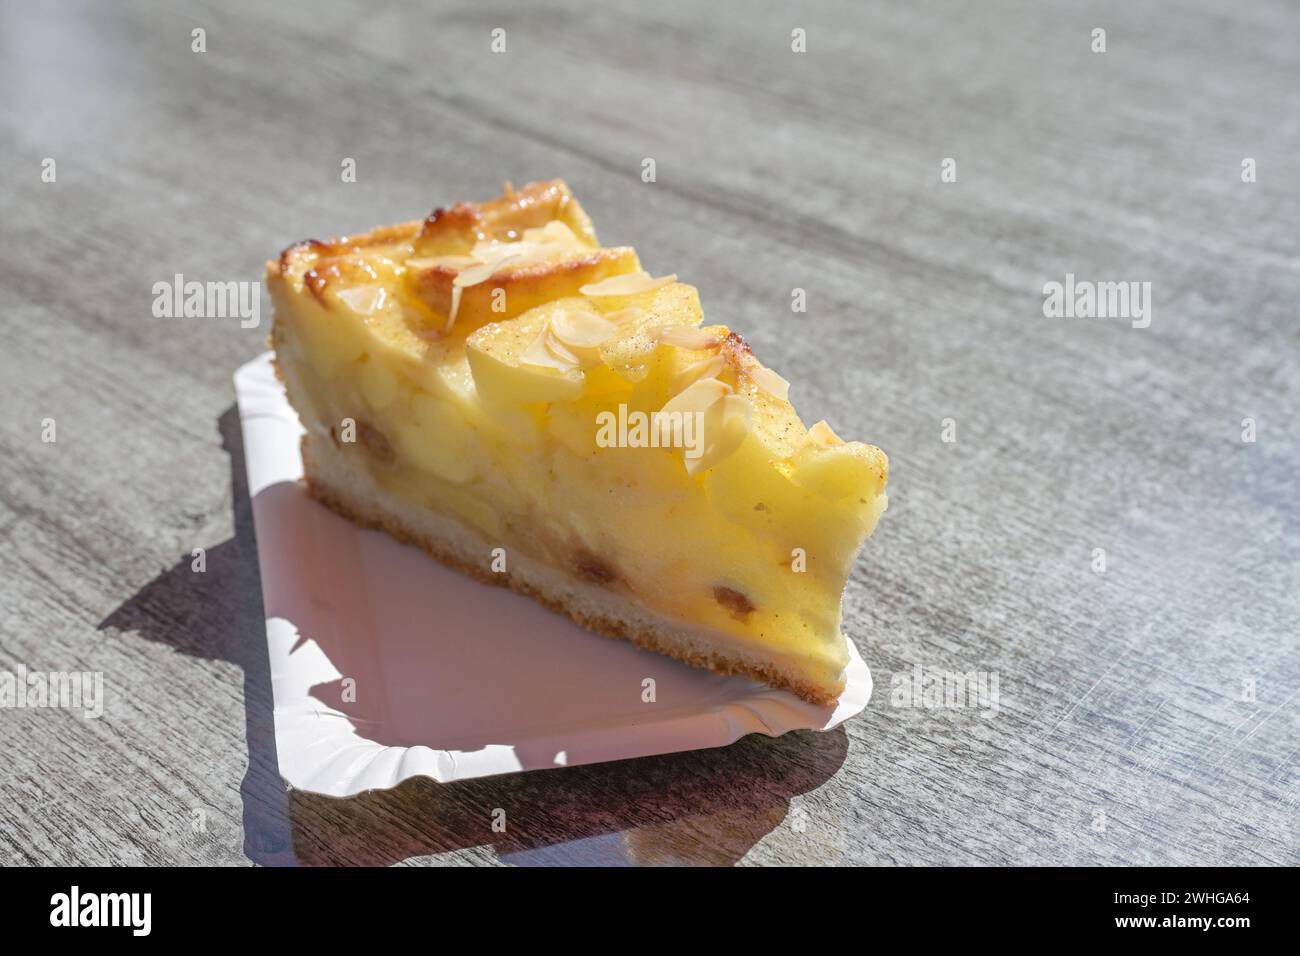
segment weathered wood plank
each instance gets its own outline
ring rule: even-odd
[[[479,6],[418,16],[320,0],[309,8],[241,2],[193,14],[155,3],[3,5],[4,194],[0,375],[0,668],[103,671],[108,705],[99,721],[58,710],[0,710],[0,849],[6,861],[84,863],[624,863],[1297,863],[1300,517],[1296,488],[1300,394],[1300,13],[1285,3],[1102,4],[1087,15],[1065,4],[823,4],[788,16],[731,3],[630,5],[621,13]],[[178,272],[206,279],[256,278],[262,260],[290,241],[417,216],[438,203],[553,174],[571,180],[609,241],[636,243],[652,270],[676,271],[701,288],[708,314],[737,327],[790,379],[803,414],[879,444],[892,455],[891,509],[860,561],[845,601],[846,625],[878,680],[871,708],[839,732],[746,740],[722,750],[443,786],[420,782],[343,803],[285,792],[276,773],[258,572],[229,373],[260,350],[265,328],[151,316],[151,285]],[[1042,286],[1065,277],[1152,282],[1152,325],[1043,317]],[[915,668],[996,673],[998,713],[891,706],[890,680]],[[507,29],[508,53],[489,53],[489,30]],[[492,808],[508,809],[509,833],[490,832]],[[208,548],[205,575],[189,571],[191,548]],[[342,157],[357,159],[358,182],[339,182]],[[791,314],[792,288],[807,289],[808,314]],[[792,28],[807,30],[808,53],[790,52]],[[57,183],[40,181],[42,158],[57,159]],[[639,181],[643,158],[657,160],[657,183]],[[207,53],[190,51],[193,27],[207,30]],[[939,181],[944,157],[957,159],[957,182]],[[1107,29],[1107,53],[1088,49],[1096,26]],[[1241,182],[1242,158],[1256,159],[1258,182]],[[1240,441],[1245,417],[1258,421],[1258,442]],[[57,420],[58,442],[40,441],[44,418]]]

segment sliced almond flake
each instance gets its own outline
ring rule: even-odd
[[[457,316],[463,289],[478,285],[488,280],[499,270],[519,257],[515,256],[507,256],[496,261],[477,264],[462,271],[452,280],[451,305],[448,318],[444,328],[444,333],[449,333],[454,325]]]
[[[676,274],[655,278],[645,271],[614,276],[580,287],[579,292],[589,297],[635,295],[656,290],[671,284],[677,280]]]
[[[494,273],[522,257],[516,254],[511,254],[498,259],[470,266],[459,273],[453,281],[453,286],[464,288],[478,285],[490,279]]]
[[[752,419],[752,405],[744,396],[733,394],[725,397],[725,417],[730,422],[736,422],[743,421],[747,428]]]
[[[519,359],[520,364],[567,370],[570,367],[553,356],[546,343],[547,329],[543,328],[521,355]]]
[[[696,361],[685,367],[674,380],[672,387],[673,393],[678,393],[696,381],[705,378],[716,378],[725,366],[725,358],[719,354]]]
[[[462,294],[462,287],[453,283],[451,294],[450,308],[447,320],[443,329],[444,334],[450,333],[454,325],[457,316]]]
[[[550,322],[546,330],[546,345],[555,357],[574,366],[581,366],[581,360],[566,344],[557,338]]]
[[[420,270],[442,266],[457,269],[462,269],[477,264],[480,260],[473,256],[448,256],[421,258],[411,258],[406,260],[405,267]]]
[[[510,179],[506,179],[504,182],[504,196],[508,198],[513,198],[515,191],[513,185]]]
[[[349,308],[362,315],[371,315],[383,306],[386,295],[385,290],[379,285],[368,284],[340,290],[336,296]]]
[[[517,256],[516,263],[532,263],[556,260],[562,258],[564,254],[580,250],[582,245],[572,231],[563,222],[553,221],[544,226],[525,229],[521,238],[510,241],[484,240],[476,244],[471,253],[481,262],[500,261],[508,256]]]
[[[691,350],[703,350],[717,347],[721,344],[721,340],[711,333],[699,328],[685,325],[665,325],[655,330],[653,334],[658,341],[665,344]]]
[[[715,378],[707,378],[696,381],[668,401],[660,411],[668,413],[679,412],[683,413],[704,412],[732,391],[727,384]]]
[[[550,326],[555,338],[567,346],[576,349],[589,349],[596,348],[613,336],[617,328],[615,324],[594,313],[566,310],[558,313],[550,320]]]
[[[543,226],[525,229],[522,235],[522,242],[541,245],[577,248],[581,245],[577,237],[564,221],[552,220]]]
[[[469,255],[476,260],[483,263],[497,261],[509,255],[518,254],[521,250],[522,243],[517,240],[495,238],[491,239],[479,239],[471,250]]]
[[[684,462],[688,474],[693,476],[721,462],[741,446],[749,432],[752,408],[748,400],[738,394],[727,394],[707,410],[703,423],[704,450],[702,454],[693,458],[689,455],[685,455]]]
[[[562,371],[568,371],[578,366],[576,359],[571,362],[557,356],[551,346],[549,327],[544,327],[524,352],[520,355],[519,362],[523,364],[556,369]]]
[[[845,444],[843,440],[836,434],[825,420],[820,420],[808,429],[809,440],[822,447],[833,447]]]
[[[757,364],[746,369],[746,374],[759,389],[774,397],[783,401],[787,400],[790,383],[778,374],[766,367]]]

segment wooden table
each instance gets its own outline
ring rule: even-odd
[[[98,721],[66,709],[0,710],[0,863],[488,863],[1297,864],[1300,470],[1300,9],[1278,2],[1180,3],[811,4],[787,14],[731,3],[471,5],[416,14],[397,4],[240,2],[182,10],[170,4],[5,3],[0,18],[4,153],[0,458],[0,670],[102,671],[107,704]],[[653,272],[675,271],[700,288],[709,317],[737,327],[789,379],[803,416],[881,445],[891,456],[891,508],[859,560],[845,599],[846,629],[872,667],[878,691],[866,713],[835,732],[746,739],[726,749],[439,786],[425,781],[343,802],[287,791],[276,772],[262,602],[230,373],[264,348],[270,305],[256,330],[233,319],[155,318],[154,282],[259,279],[262,261],[290,242],[420,216],[438,204],[557,174],[571,182],[609,242],[636,244]],[[1046,317],[1044,285],[1077,280],[1150,282],[1150,319]],[[999,682],[997,709],[904,706],[900,688],[923,675],[975,671]],[[493,809],[507,809],[508,833],[491,832]],[[793,289],[806,290],[807,312],[791,311]]]

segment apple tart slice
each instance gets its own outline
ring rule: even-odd
[[[886,506],[887,458],[874,446],[840,440],[823,421],[806,429],[787,399],[788,382],[758,361],[743,338],[723,325],[705,324],[697,291],[672,276],[651,277],[630,247],[600,247],[590,221],[563,181],[530,184],[483,204],[458,204],[421,220],[328,242],[299,242],[268,264],[268,282],[276,309],[272,337],[281,376],[306,429],[302,450],[307,483],[316,498],[357,522],[385,530],[468,574],[521,591],[593,630],[718,672],[745,675],[827,705],[842,691],[849,649],[840,628],[840,598],[855,555]]]

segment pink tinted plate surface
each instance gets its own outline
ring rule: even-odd
[[[819,707],[745,679],[715,675],[586,631],[507,589],[480,584],[379,532],[363,530],[310,499],[301,485],[300,424],[272,370],[269,352],[239,369],[235,376],[266,611],[277,749],[281,775],[295,788],[338,797],[395,785],[415,774],[443,781],[728,745],[749,732],[779,735],[794,729],[828,730],[866,707],[872,688],[870,673],[851,641],[847,688],[835,707]],[[643,679],[654,678],[656,702],[642,702]]]

